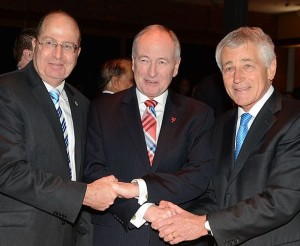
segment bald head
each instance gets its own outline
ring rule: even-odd
[[[47,14],[43,17],[41,19],[37,27],[37,37],[40,37],[45,30],[47,30],[47,27],[55,22],[59,25],[60,24],[65,25],[63,26],[69,25],[71,30],[74,30],[75,32],[74,34],[78,37],[77,40],[78,46],[80,46],[81,39],[81,35],[79,27],[77,22],[72,16],[67,13],[63,11],[54,11]]]
[[[54,87],[56,87],[62,83],[70,74],[75,66],[81,50],[80,45],[80,31],[76,21],[67,13],[60,11],[52,12],[41,19],[37,29],[37,39],[35,45],[33,61],[35,68],[43,81]]]

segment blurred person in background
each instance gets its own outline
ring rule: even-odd
[[[22,30],[16,39],[14,45],[13,51],[15,60],[16,60],[17,64],[17,68],[20,69],[24,67],[32,60],[33,56],[33,48],[35,40],[37,36],[37,33],[36,28],[27,28]]]

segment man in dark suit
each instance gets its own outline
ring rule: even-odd
[[[173,77],[177,75],[180,62],[180,44],[175,34],[165,27],[158,25],[153,25],[145,28],[134,39],[132,51],[133,68],[136,86],[117,93],[109,97],[100,97],[91,104],[87,140],[85,177],[90,181],[112,174],[121,181],[126,182],[123,189],[136,198],[130,199],[117,199],[106,213],[95,213],[92,218],[94,226],[94,246],[107,245],[113,246],[126,245],[146,246],[144,245],[166,245],[148,223],[162,217],[169,216],[173,212],[168,209],[161,209],[154,204],[166,198],[185,207],[194,199],[206,191],[210,179],[212,154],[210,144],[213,121],[213,111],[207,106],[199,101],[176,94],[168,89]],[[143,129],[148,118],[150,124],[148,129]],[[147,106],[150,100],[151,106]]]
[[[195,239],[210,232],[214,237],[218,245],[262,245],[266,246],[285,245],[300,245],[300,181],[300,105],[299,101],[283,97],[272,85],[276,70],[276,57],[272,40],[260,28],[242,27],[228,34],[218,45],[216,51],[216,60],[222,72],[226,91],[238,107],[228,112],[216,123],[213,138],[215,171],[209,189],[195,213],[207,213],[201,216],[191,214],[169,203],[162,203],[162,207],[171,207],[179,214],[170,219],[154,223],[153,227],[160,230],[160,236],[174,244],[182,241]],[[209,212],[213,208],[215,203],[217,210]],[[248,123],[243,121],[248,117]],[[244,130],[244,134],[239,134]]]
[[[24,69],[5,74],[0,77],[0,246],[60,246],[91,245],[89,238],[90,222],[86,216],[81,215],[82,204],[101,210],[105,209],[112,204],[117,195],[112,185],[116,179],[112,176],[98,180],[91,184],[87,185],[81,182],[83,172],[82,167],[85,146],[87,118],[89,102],[82,94],[65,81],[76,64],[80,49],[80,33],[76,21],[66,13],[59,11],[46,15],[39,24],[33,59]],[[49,94],[54,88],[60,93],[59,101],[54,104]],[[60,119],[64,123],[63,128]]]
[[[117,59],[112,59],[105,62],[101,67],[101,76],[99,86],[101,93],[100,95],[106,94],[113,94],[131,87],[135,84],[134,81],[132,67],[132,63],[131,59],[127,58],[115,58]]]

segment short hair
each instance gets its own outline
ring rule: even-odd
[[[27,49],[33,51],[32,40],[32,39],[36,38],[37,34],[37,32],[35,28],[28,28],[21,30],[21,31],[15,41],[13,51],[15,60],[18,62],[21,60],[22,54],[24,49]]]
[[[260,55],[264,62],[266,67],[269,67],[272,61],[277,58],[274,49],[274,44],[270,36],[264,33],[261,28],[257,27],[241,27],[226,35],[219,43],[216,48],[215,57],[218,67],[222,70],[221,57],[221,53],[224,47],[236,48],[246,43],[250,42],[257,46],[259,50]]]
[[[146,27],[139,32],[135,37],[133,41],[132,50],[132,57],[135,57],[136,55],[136,49],[137,43],[140,37],[148,31],[152,29],[159,29],[159,30],[167,32],[174,42],[175,46],[175,57],[176,59],[180,58],[181,49],[179,40],[178,39],[175,33],[170,29],[169,28],[162,25],[155,24]]]
[[[103,91],[105,87],[111,80],[113,76],[119,77],[127,72],[127,71],[124,65],[124,62],[132,62],[131,59],[127,58],[115,58],[117,59],[112,59],[105,62],[101,67],[101,77],[99,85],[100,90]]]
[[[81,41],[81,33],[80,28],[78,24],[78,23],[74,17],[73,17],[68,13],[62,10],[57,10],[49,12],[42,17],[39,22],[37,26],[37,37],[39,37],[42,31],[43,25],[46,18],[51,15],[56,14],[61,14],[67,17],[68,17],[73,20],[78,29],[79,33],[78,47],[80,47]]]

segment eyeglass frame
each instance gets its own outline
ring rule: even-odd
[[[44,47],[45,44],[49,46],[45,46],[47,48],[52,50],[56,49],[58,45],[60,45],[63,51],[69,52],[73,52],[74,53],[78,50],[79,46],[72,42],[62,42],[61,44],[56,42],[57,41],[49,40],[48,40],[41,42],[37,39],[37,42]],[[67,50],[64,48],[66,44],[71,44],[74,50],[73,51],[71,50]]]

